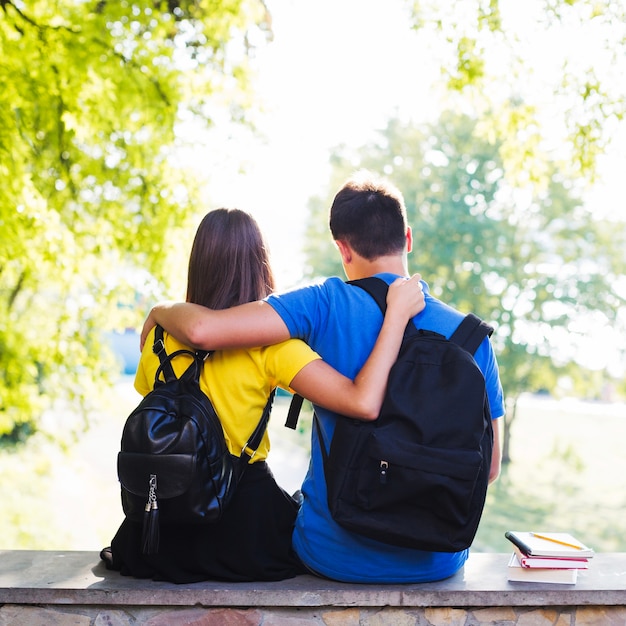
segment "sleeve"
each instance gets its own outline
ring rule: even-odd
[[[496,419],[504,416],[505,412],[504,399],[504,395],[499,375],[499,370],[495,354],[489,338],[484,339],[476,354],[476,360],[485,378],[486,384],[486,388],[489,401],[492,419]]]
[[[273,385],[291,391],[290,384],[293,379],[300,371],[305,366],[321,357],[304,342],[296,339],[293,339],[265,348],[265,359],[267,371],[272,380]]]
[[[153,357],[152,346],[153,348],[155,328],[153,328],[149,333],[146,339],[138,365],[135,376],[134,385],[135,389],[143,396],[146,396],[153,388],[153,380],[149,380],[146,371],[146,361]]]
[[[315,335],[319,328],[324,326],[323,320],[327,319],[329,304],[325,283],[300,288],[276,295],[269,296],[266,300],[279,315],[287,327],[292,338],[298,338],[310,343],[314,343]],[[327,279],[327,283],[333,279]]]

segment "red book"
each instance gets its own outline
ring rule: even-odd
[[[539,568],[562,569],[587,569],[590,561],[586,558],[538,557],[529,556],[520,550],[517,546],[513,545],[513,550],[521,566],[525,568]]]

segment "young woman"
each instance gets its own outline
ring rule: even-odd
[[[207,525],[161,526],[159,553],[144,555],[141,548],[141,525],[125,519],[111,543],[101,554],[108,567],[136,577],[184,583],[209,579],[234,581],[277,580],[297,575],[301,567],[291,548],[291,537],[298,506],[294,500],[278,486],[265,460],[269,451],[269,439],[267,433],[243,476],[232,502],[218,523]],[[223,425],[229,450],[237,456],[258,422],[272,389],[280,387],[297,392],[314,402],[346,415],[366,419],[376,419],[381,405],[389,370],[397,356],[404,329],[409,319],[423,308],[423,297],[417,276],[410,280],[399,279],[389,290],[387,314],[377,342],[367,362],[353,381],[334,370],[299,339],[261,348],[216,351],[204,364],[200,385],[210,399]],[[266,298],[273,290],[274,282],[267,251],[258,225],[250,215],[237,209],[218,209],[208,213],[201,222],[195,237],[189,261],[187,301],[218,310]],[[134,386],[143,396],[152,389],[159,361],[152,349],[154,334],[153,329],[144,344]],[[167,354],[186,347],[166,332],[164,341]],[[180,375],[190,364],[186,356],[172,361],[176,376]]]

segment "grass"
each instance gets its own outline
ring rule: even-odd
[[[626,502],[626,458],[623,453],[623,443],[626,432],[626,413],[624,406],[568,401],[555,402],[550,400],[527,397],[522,403],[519,416],[512,430],[512,463],[504,468],[501,477],[490,487],[487,502],[474,546],[477,551],[507,551],[510,543],[502,536],[506,530],[564,531],[573,533],[597,551],[626,551],[625,527],[623,513]]]
[[[529,397],[522,400],[512,435],[512,463],[504,469],[500,479],[490,487],[486,506],[473,550],[488,552],[507,552],[510,545],[503,535],[506,530],[566,531],[575,534],[597,551],[626,551],[626,537],[623,513],[626,503],[626,457],[621,449],[626,433],[626,413],[624,406],[574,402],[559,402]],[[46,419],[44,431],[31,439],[27,445],[12,449],[0,449],[0,549],[98,550],[109,543],[122,518],[115,464],[121,432],[126,417],[139,400],[128,379],[121,382],[111,394],[109,406],[90,418],[93,428],[74,437],[68,433],[75,431],[70,412],[60,410]],[[272,439],[271,465],[278,481],[290,492],[297,489],[307,467],[308,432],[304,415],[301,433],[282,428],[289,400],[277,398],[270,427]]]

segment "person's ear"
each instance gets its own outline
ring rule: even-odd
[[[335,243],[338,249],[344,264],[349,264],[352,260],[352,250],[350,246],[345,241],[341,240],[335,240]]]
[[[413,243],[412,232],[411,227],[407,227],[406,236],[406,250],[408,254],[412,251]]]

